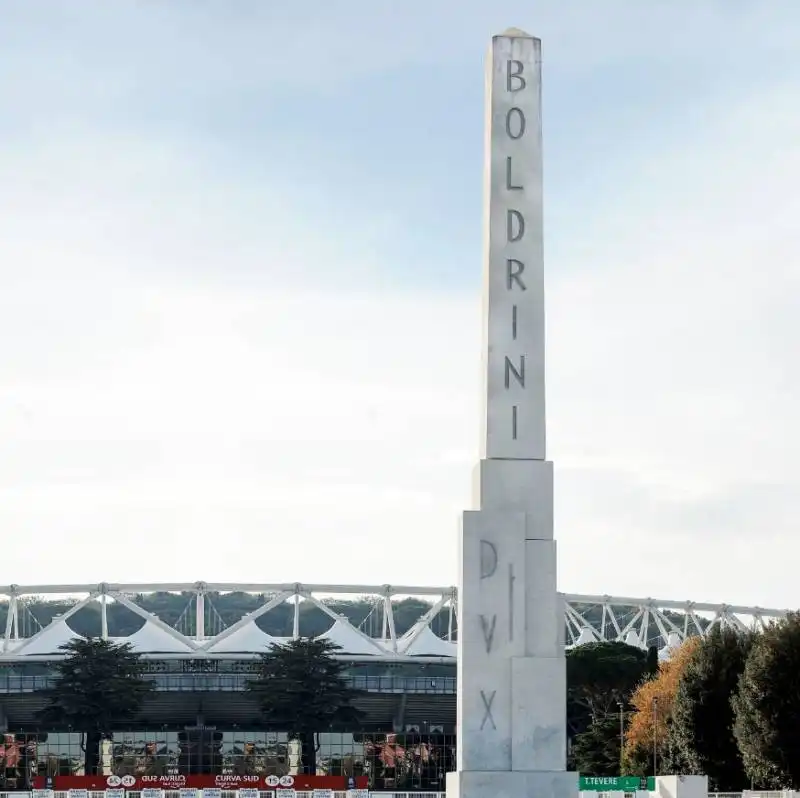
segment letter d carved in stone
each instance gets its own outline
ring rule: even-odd
[[[495,545],[489,541],[480,540],[480,578],[483,579],[491,577],[496,572],[498,560],[497,549]]]

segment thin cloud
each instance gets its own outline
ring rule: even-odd
[[[795,417],[798,271],[798,75],[783,62],[796,30],[772,5],[735,12],[721,2],[686,11],[615,2],[595,11],[567,3],[545,10],[539,20],[506,19],[476,3],[408,6],[396,28],[385,17],[390,4],[324,4],[309,30],[289,10],[242,3],[235,12],[213,4],[59,5],[60,35],[42,32],[27,4],[12,6],[16,45],[0,57],[28,82],[0,81],[0,99],[17,113],[0,149],[0,524],[8,535],[40,542],[17,550],[8,582],[68,581],[206,579],[344,582],[453,583],[458,512],[470,505],[471,470],[477,459],[479,362],[479,248],[462,245],[477,230],[479,201],[463,206],[448,194],[472,183],[434,170],[446,144],[456,151],[447,168],[475,162],[474,192],[480,192],[479,165],[457,138],[432,131],[426,150],[396,148],[384,121],[363,116],[368,138],[380,139],[382,162],[404,153],[402,192],[376,166],[368,175],[330,130],[320,128],[311,101],[289,119],[235,116],[230,125],[254,125],[247,151],[209,122],[227,92],[233,104],[297,94],[336,97],[383,71],[427,108],[441,104],[432,66],[461,65],[448,73],[467,97],[489,33],[514,23],[544,36],[555,116],[548,117],[547,240],[550,451],[555,463],[562,590],[791,605],[800,429]],[[697,71],[697,88],[648,103],[622,101],[637,74],[660,75],[674,61],[676,81]],[[608,108],[593,107],[591,130],[569,91],[605,68]],[[480,113],[463,115],[447,110],[455,129],[479,140]],[[337,185],[308,141],[342,157]],[[309,136],[300,155],[285,142],[292,124]],[[407,204],[414,191],[438,213],[413,216]],[[572,147],[578,130],[598,158],[579,158]],[[745,82],[733,62],[737,52],[754,60]],[[85,49],[67,35],[88,17]],[[315,60],[297,59],[297,36],[318,55]]]

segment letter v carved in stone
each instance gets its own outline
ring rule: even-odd
[[[491,623],[489,623],[484,615],[479,615],[484,640],[486,648],[486,653],[490,653],[492,647],[496,624],[497,616],[496,614],[492,616]]]

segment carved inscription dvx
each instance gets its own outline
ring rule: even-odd
[[[479,540],[480,581],[498,578],[499,553],[497,545],[491,541]],[[494,646],[497,627],[497,612],[490,615],[479,614],[478,619],[486,653],[491,654]],[[507,583],[508,589],[508,642],[514,641],[514,597],[515,577],[513,563],[509,563]],[[480,689],[480,694],[484,710],[480,730],[484,730],[489,725],[494,731],[496,727],[492,713],[492,705],[497,691]]]
[[[494,543],[482,539],[479,544],[480,552],[480,580],[492,578],[496,574],[498,563],[498,555],[497,548]],[[490,620],[485,614],[479,614],[479,620],[480,624],[486,651],[487,654],[491,653],[495,632],[497,619],[497,615],[493,614]]]
[[[493,542],[485,540],[479,541],[480,580],[496,578],[498,567],[498,548]],[[497,624],[497,614],[493,613],[490,617],[484,614],[479,614],[478,619],[487,655],[492,652]],[[508,601],[508,641],[513,643],[514,635],[514,591],[516,578],[513,563],[509,563],[507,579]]]

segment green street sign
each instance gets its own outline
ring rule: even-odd
[[[655,779],[651,777],[625,776],[611,777],[601,777],[585,776],[581,775],[579,778],[579,787],[580,791],[588,791],[609,792],[613,791],[632,792],[639,790],[644,790],[655,791]]]

